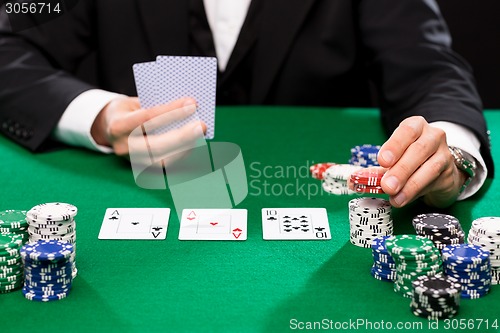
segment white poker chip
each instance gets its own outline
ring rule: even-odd
[[[77,208],[73,205],[66,203],[53,202],[55,203],[47,203],[38,205],[34,207],[27,212],[27,216],[32,219],[40,223],[41,220],[48,221],[67,221],[73,219],[77,214]]]

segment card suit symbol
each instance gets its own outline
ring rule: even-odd
[[[268,217],[267,220],[278,220],[276,218],[271,216],[272,217]]]
[[[291,229],[282,229],[286,232],[290,232],[293,230]]]
[[[108,219],[111,220],[118,220],[119,218],[115,216],[112,216]]]
[[[196,218],[196,213],[193,211],[192,211],[188,214],[187,218],[188,220],[192,220]]]
[[[156,231],[160,231],[164,228],[162,227],[153,227],[152,229]]]
[[[308,229],[302,229],[303,232],[308,232],[310,230]]]
[[[236,229],[233,229],[233,233],[232,233],[235,238],[237,239],[241,236],[242,230],[238,228],[234,228]]]
[[[316,228],[315,229],[315,230],[320,231],[322,231],[326,229],[322,227],[318,227]]]
[[[299,222],[307,223],[309,221],[307,220],[302,220]]]
[[[291,221],[287,219],[282,222],[286,223],[290,223]]]
[[[291,224],[284,224],[283,226],[288,228],[291,227]]]
[[[141,222],[134,221],[130,223],[133,225],[137,225]]]
[[[293,227],[293,229],[297,230],[301,228],[299,227]]]
[[[295,217],[296,218],[291,219],[295,221],[298,220],[299,220],[299,219]]]
[[[308,218],[306,216],[301,216],[300,218],[304,219]]]
[[[219,223],[217,222],[210,222],[210,225],[215,226]]]
[[[303,224],[300,226],[304,227],[308,227],[308,224]]]
[[[285,219],[289,219],[291,217],[287,215],[287,216],[282,217]]]

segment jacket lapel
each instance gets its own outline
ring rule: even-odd
[[[276,76],[281,67],[289,49],[295,37],[315,0],[274,0],[272,1],[266,1],[259,20],[260,28],[256,51],[255,67],[251,100],[257,104],[262,104],[265,100],[266,96],[269,91]]]
[[[241,62],[249,50],[253,47],[258,35],[260,21],[260,13],[262,12],[263,6],[266,0],[252,0],[247,14],[236,43],[229,60],[224,74],[222,77],[222,81],[231,75],[233,71]]]
[[[169,0],[137,0],[137,5],[146,31],[146,35],[151,46],[151,54],[153,58],[159,55],[187,55],[189,50],[188,31],[188,17],[189,1]]]

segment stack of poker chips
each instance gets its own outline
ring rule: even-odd
[[[25,282],[22,290],[24,297],[30,300],[46,302],[50,301],[59,300],[66,297],[70,292],[72,284],[72,264],[73,245],[64,241],[46,240],[40,240],[35,243],[28,243],[21,248],[21,254],[24,265],[24,278]]]
[[[11,234],[0,234],[0,293],[6,293],[21,287],[23,281],[22,266],[20,251],[23,241],[22,236]]]
[[[386,238],[386,246],[388,251],[393,258],[396,264],[396,279],[394,285],[394,291],[401,294],[406,297],[412,297],[413,291],[412,283],[417,277],[425,275],[430,276],[435,275],[442,271],[442,266],[441,255],[438,249],[434,245],[432,241],[427,238],[417,235],[399,235]]]
[[[366,167],[375,166],[379,166],[377,159],[378,153],[380,149],[380,146],[375,146],[368,144],[364,144],[364,145],[351,148],[351,157],[349,160],[349,164]]]
[[[15,234],[21,236],[23,240],[23,244],[28,241],[28,223],[26,219],[26,211],[22,210],[7,210],[3,211],[0,211],[0,233]]]
[[[374,239],[381,236],[389,236],[393,234],[393,222],[391,214],[391,206],[388,200],[379,198],[363,197],[350,200],[349,205],[350,235],[350,242],[358,247],[370,248]]]
[[[465,234],[460,224],[458,219],[450,215],[435,213],[431,213],[429,214],[420,214],[413,218],[412,223],[418,235],[424,236],[432,240],[436,247],[441,250],[448,245],[463,244],[465,240]]]
[[[414,315],[431,320],[445,319],[454,317],[458,312],[460,304],[460,296],[461,284],[455,279],[451,277],[438,275],[434,276],[425,276],[419,276],[416,280],[412,282],[413,289],[412,300],[410,304],[410,309]]]
[[[47,240],[64,241],[73,244],[74,250],[72,253],[73,273],[73,277],[77,276],[77,271],[75,259],[76,253],[76,222],[74,218],[77,214],[77,208],[73,205],[65,203],[46,203],[35,206],[26,213],[27,219],[29,225],[28,230],[30,242],[36,242],[40,240]]]
[[[478,245],[489,252],[491,268],[492,284],[500,284],[500,217],[482,217],[473,221],[468,236],[468,243]]]
[[[327,169],[336,164],[336,163],[327,162],[325,163],[318,163],[310,166],[310,172],[312,177],[319,180],[323,180],[324,176],[323,174]]]
[[[378,280],[387,281],[393,282],[396,278],[396,271],[395,269],[396,265],[394,259],[390,255],[385,245],[385,241],[389,236],[381,236],[374,239],[371,246],[374,263],[371,269],[371,275]]]
[[[381,180],[387,169],[379,167],[374,167],[370,168],[367,168],[356,171],[351,174],[348,181],[348,188],[358,193],[384,194],[381,185]]]
[[[491,283],[491,269],[488,251],[478,245],[468,244],[459,244],[457,245],[447,245],[442,251],[443,264],[445,274],[454,278],[458,279],[462,286],[461,293],[461,297],[470,299],[479,298],[485,295],[489,292]]]
[[[333,194],[339,195],[348,194],[352,194],[356,193],[348,188],[347,181],[352,173],[361,169],[363,167],[346,164],[336,164],[327,169],[323,174],[323,181],[322,186],[324,191]]]

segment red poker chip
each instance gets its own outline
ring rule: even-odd
[[[367,185],[363,184],[355,184],[351,179],[346,183],[348,183],[348,187],[349,189],[358,193],[366,193],[379,194],[383,194],[385,193],[382,189],[380,185],[374,186]]]
[[[383,194],[385,193],[380,186],[373,187],[369,186],[362,187],[354,185],[354,191],[356,191],[358,193],[364,193],[379,194]]]
[[[350,181],[355,184],[365,185],[372,186],[380,186],[380,182],[387,169],[379,167],[374,167],[370,168],[366,168],[355,172],[350,175]]]
[[[310,170],[312,177],[316,179],[321,180],[324,178],[323,175],[324,172],[329,168],[334,165],[336,165],[336,163],[326,162],[328,163],[320,163],[310,166]]]

